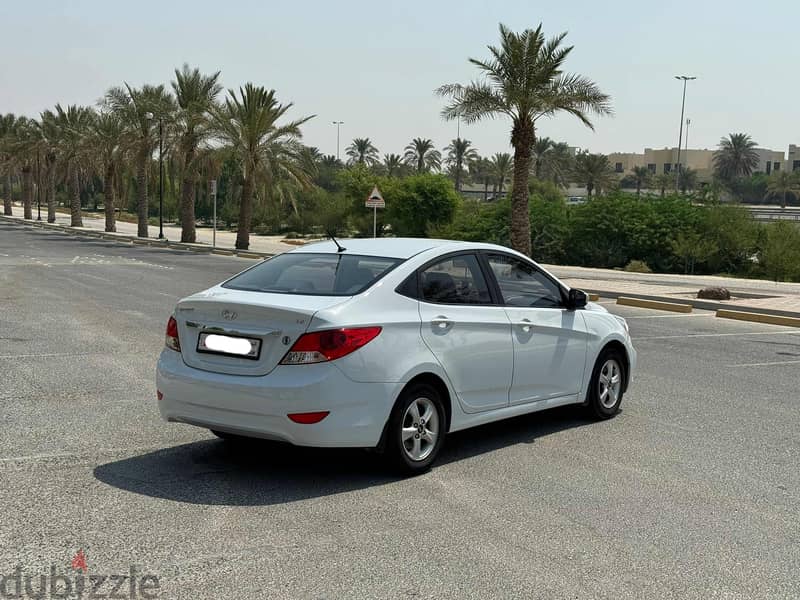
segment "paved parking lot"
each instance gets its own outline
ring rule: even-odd
[[[115,245],[0,223],[0,426],[0,575],[12,574],[18,565],[28,576],[67,571],[78,549],[84,552],[89,573],[156,575],[163,598],[792,598],[800,597],[800,330],[716,319],[709,313],[678,315],[606,304],[611,311],[628,317],[641,364],[620,416],[608,422],[591,422],[576,408],[562,408],[451,435],[438,465],[428,474],[407,481],[388,476],[375,456],[363,452],[299,449],[263,442],[235,452],[203,430],[161,422],[157,416],[153,375],[167,317],[177,299],[252,264],[248,260]]]

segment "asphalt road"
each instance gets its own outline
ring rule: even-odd
[[[606,305],[628,318],[640,355],[640,368],[618,418],[599,423],[586,420],[576,407],[527,416],[450,436],[438,465],[429,473],[407,481],[388,476],[375,456],[363,452],[301,449],[263,442],[236,452],[201,429],[160,422],[156,408],[153,367],[163,342],[164,326],[175,301],[253,263],[247,260],[118,245],[0,223],[0,575],[57,573],[78,574],[69,564],[79,549],[84,551],[89,574],[143,574],[157,576],[163,598],[704,598],[800,598],[800,330],[722,320],[707,313],[680,315]]]

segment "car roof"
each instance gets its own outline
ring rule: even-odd
[[[418,238],[351,238],[338,240],[339,244],[347,249],[342,254],[351,254],[406,259],[425,251],[440,247],[452,245],[454,248],[465,243],[449,240]],[[294,253],[337,253],[337,246],[331,239],[304,245],[290,252]]]

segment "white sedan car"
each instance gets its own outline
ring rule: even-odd
[[[585,404],[598,419],[616,415],[635,366],[636,356],[625,321],[588,302],[584,292],[569,288],[522,254],[497,245],[442,240],[386,238],[319,242],[265,260],[220,284],[179,301],[167,325],[165,346],[157,365],[157,402],[163,419],[207,428],[222,438],[256,437],[280,440],[304,446],[377,448],[405,472],[419,472],[429,467],[441,449],[445,433],[561,405]]]

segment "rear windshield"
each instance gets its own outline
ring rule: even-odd
[[[305,295],[348,296],[359,294],[368,288],[403,260],[394,258],[354,255],[306,253],[285,253],[267,260],[227,281],[222,287],[238,290]]]

